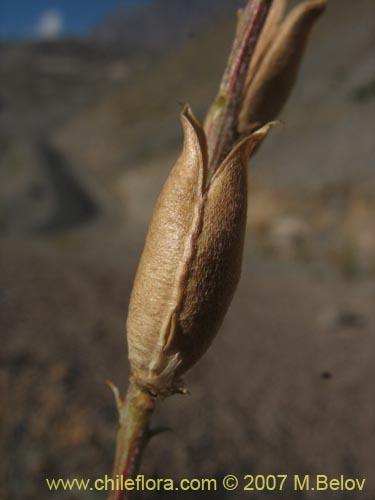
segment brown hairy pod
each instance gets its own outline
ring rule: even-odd
[[[211,177],[208,170],[207,147],[204,131],[187,106],[181,116],[185,136],[183,152],[171,172],[157,201],[150,224],[143,252],[136,275],[130,302],[127,324],[127,333],[132,379],[136,385],[158,395],[167,395],[182,389],[180,377],[204,354],[217,332],[228,308],[240,276],[247,210],[247,161],[252,151],[268,132],[268,125],[248,136],[235,146]]]

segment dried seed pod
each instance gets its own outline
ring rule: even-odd
[[[181,116],[185,138],[183,152],[169,176],[156,204],[132,291],[127,324],[129,358],[133,380],[137,385],[154,393],[164,395],[178,391],[181,387],[180,376],[194,364],[205,352],[221,324],[234,292],[240,275],[247,207],[247,161],[251,152],[268,131],[269,126],[262,128],[236,145],[212,177],[208,180],[207,149],[204,131],[186,107]]]
[[[260,37],[257,43],[255,51],[250,63],[247,76],[246,87],[248,86],[256,73],[265,55],[276,37],[287,8],[287,0],[273,0],[272,5],[267,17]]]
[[[275,118],[281,110],[289,96],[295,82],[310,32],[316,21],[326,8],[326,0],[309,0],[298,5],[290,12],[280,26],[280,19],[285,8],[285,2],[281,0],[275,0],[257,47],[247,78],[247,84],[244,91],[242,107],[238,122],[238,130],[240,134],[245,133]]]

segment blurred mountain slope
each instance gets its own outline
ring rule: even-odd
[[[295,89],[280,117],[285,124],[275,128],[251,162],[248,222],[262,251],[291,252],[306,261],[313,255],[327,259],[346,274],[375,270],[373,226],[375,203],[375,179],[373,167],[375,116],[375,56],[372,20],[375,15],[375,3],[371,0],[331,0],[325,14],[312,35]],[[128,241],[141,244],[145,233],[138,229],[146,227],[159,192],[180,151],[182,140],[179,113],[184,103],[189,103],[198,117],[202,119],[217,90],[233,35],[236,15],[223,18],[210,30],[167,55],[158,62],[84,109],[61,129],[55,137],[58,146],[76,167],[98,183],[107,194],[108,206],[113,205],[124,220]]]
[[[368,160],[373,143],[371,130],[375,128],[374,94],[371,90],[374,83],[373,69],[375,61],[374,41],[371,28],[375,5],[372,0],[331,0],[326,14],[322,19],[312,37],[297,85],[291,99],[281,117],[286,123],[285,129],[276,131],[257,157],[257,164],[277,177],[278,183],[318,184],[351,178],[362,179],[370,174],[372,168]],[[134,79],[127,82],[116,91],[90,106],[77,116],[60,131],[57,142],[84,167],[107,176],[114,172],[121,172],[164,154],[176,154],[182,139],[177,117],[183,103],[189,103],[201,119],[216,92],[221,73],[229,50],[235,23],[235,14],[225,17],[212,29],[169,55]],[[274,161],[273,154],[277,150],[278,161]],[[352,145],[348,150],[342,146],[348,143]],[[353,24],[354,12],[357,20]]]
[[[167,52],[172,48],[197,35],[215,23],[219,17],[227,14],[231,15],[236,8],[242,6],[244,2],[240,0],[156,0],[141,6],[124,7],[117,10],[93,30],[92,36],[95,41],[101,43],[114,43],[121,44],[131,49],[149,51],[155,54]]]
[[[2,87],[0,93],[0,233],[10,236],[40,233],[40,229],[51,231],[91,223],[93,228],[100,233],[96,223],[104,214],[104,228],[113,223],[127,226],[126,240],[133,245],[142,240],[155,200],[181,148],[183,138],[178,113],[187,101],[201,120],[217,90],[232,39],[236,18],[233,8],[232,14],[223,16],[218,22],[182,47],[175,43],[168,53],[150,59],[146,52],[141,56],[124,45],[104,45],[80,41],[0,46]],[[346,270],[373,268],[373,215],[374,211],[373,132],[375,125],[374,75],[375,53],[371,27],[375,12],[375,3],[371,0],[331,0],[327,11],[312,36],[296,87],[281,117],[286,125],[276,127],[251,163],[251,181],[249,199],[249,228],[257,233],[257,241],[273,248],[283,246],[285,242],[314,241],[312,253],[329,254]],[[59,183],[53,182],[55,169],[59,172]],[[329,240],[329,250],[321,244]]]

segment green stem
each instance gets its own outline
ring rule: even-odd
[[[142,452],[147,442],[149,431],[149,421],[154,409],[155,402],[155,398],[135,386],[130,382],[125,401],[120,399],[117,387],[111,386],[114,392],[117,403],[119,414],[119,427],[117,435],[115,460],[112,478],[120,483],[130,478],[134,478],[137,473],[140,462]],[[120,490],[110,492],[108,500],[128,500],[130,497],[129,492]]]

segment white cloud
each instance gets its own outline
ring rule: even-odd
[[[52,39],[56,38],[60,36],[63,30],[64,20],[62,13],[56,10],[48,10],[43,12],[38,21],[36,25],[35,31],[35,35],[37,38],[48,39]]]

